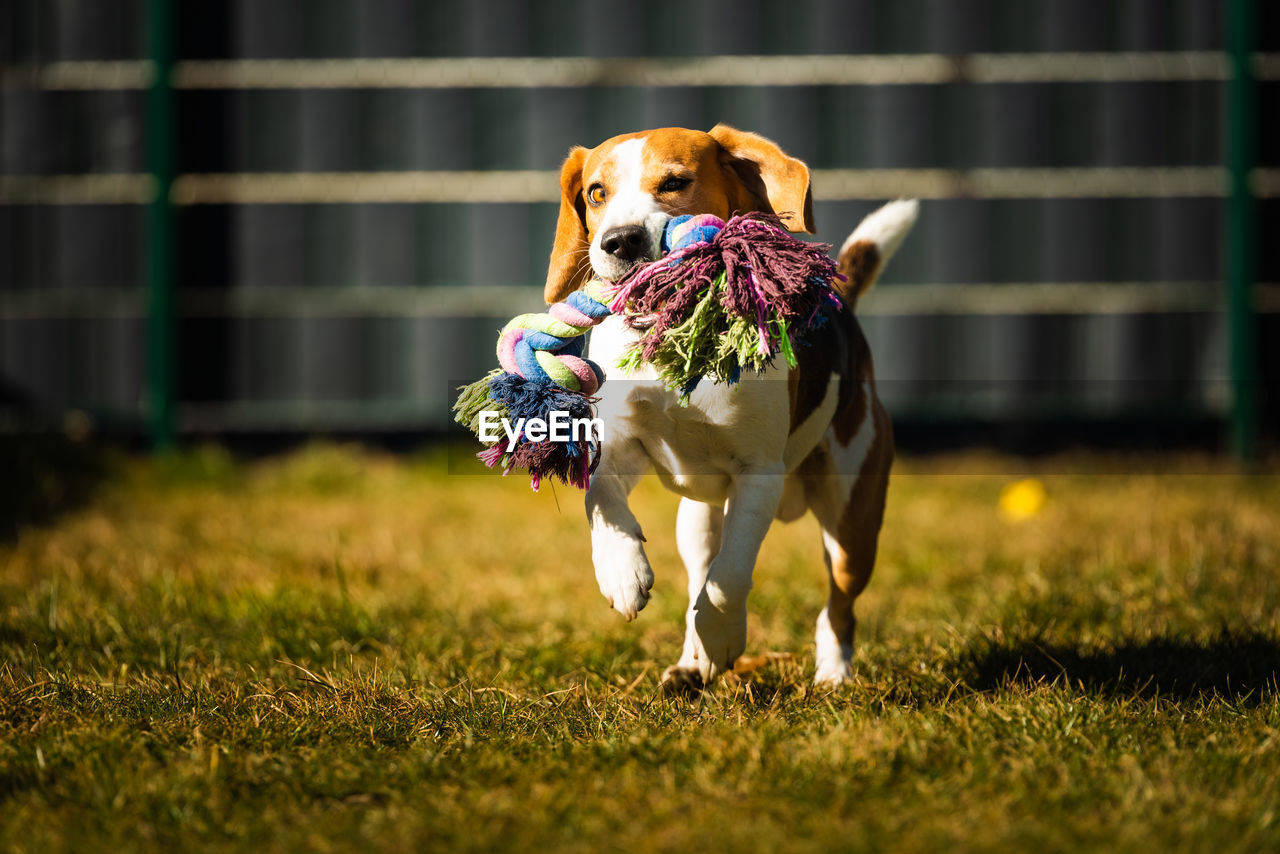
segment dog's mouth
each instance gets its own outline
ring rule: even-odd
[[[655,247],[635,259],[621,259],[592,251],[591,265],[596,276],[607,281],[614,282],[621,280],[630,274],[636,269],[652,262],[660,257],[660,251]],[[598,258],[597,254],[604,256]]]
[[[617,281],[623,279],[635,269],[661,258],[663,237],[670,215],[664,212],[654,212],[645,217],[643,221],[635,224],[644,229],[647,239],[644,251],[634,258],[624,258],[604,251],[600,245],[600,237],[591,242],[589,255],[592,269],[595,275],[607,281]]]
[[[645,255],[630,261],[626,262],[621,266],[622,272],[615,277],[615,281],[624,279],[637,269],[651,263],[660,257],[659,252],[650,252]]]

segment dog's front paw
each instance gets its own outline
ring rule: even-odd
[[[747,616],[745,607],[722,610],[704,601],[693,609],[694,639],[697,667],[704,684],[709,684],[719,675],[732,670],[734,663],[745,649]]]
[[[655,578],[642,546],[638,542],[614,542],[606,549],[595,548],[593,556],[597,580],[601,593],[609,602],[611,606],[630,621],[647,605]]]

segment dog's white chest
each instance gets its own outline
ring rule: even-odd
[[[680,494],[703,501],[720,502],[727,496],[732,479],[745,470],[753,470],[774,461],[786,444],[789,419],[786,373],[770,370],[762,377],[748,377],[733,386],[718,385],[708,380],[695,389],[687,404],[681,404],[677,394],[664,387],[653,368],[646,363],[627,375],[617,365],[638,339],[636,333],[626,327],[621,317],[610,317],[592,332],[590,355],[605,371],[608,377],[600,392],[599,414],[604,424],[604,443],[638,442],[666,485]]]

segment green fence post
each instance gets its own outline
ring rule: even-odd
[[[1249,461],[1256,454],[1258,375],[1256,329],[1253,289],[1256,266],[1257,232],[1255,204],[1250,184],[1256,151],[1256,107],[1255,84],[1252,65],[1256,18],[1256,0],[1232,0],[1227,5],[1226,39],[1230,58],[1231,76],[1228,86],[1227,147],[1231,186],[1227,212],[1225,258],[1229,297],[1230,364],[1232,388],[1231,449],[1239,459]]]
[[[154,75],[148,93],[146,108],[146,157],[154,188],[154,196],[149,206],[147,226],[148,286],[147,351],[147,387],[148,391],[147,426],[153,449],[163,451],[172,447],[175,433],[175,258],[175,227],[171,193],[175,172],[174,100],[171,85],[171,73],[174,60],[172,1],[168,0],[148,0],[148,48]]]

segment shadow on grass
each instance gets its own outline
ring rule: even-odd
[[[91,443],[77,443],[57,435],[0,435],[0,544],[12,542],[25,526],[48,524],[62,514],[82,506],[91,499],[99,485],[110,475],[112,468],[108,452]]]
[[[975,689],[988,690],[1011,685],[1029,685],[1062,682],[1074,686],[1082,683],[1086,690],[1123,696],[1162,697],[1181,700],[1220,697],[1252,706],[1280,693],[1280,640],[1258,632],[1224,632],[1205,640],[1162,638],[1118,642],[1099,649],[1083,649],[1026,638],[990,643],[957,664],[958,677]]]

